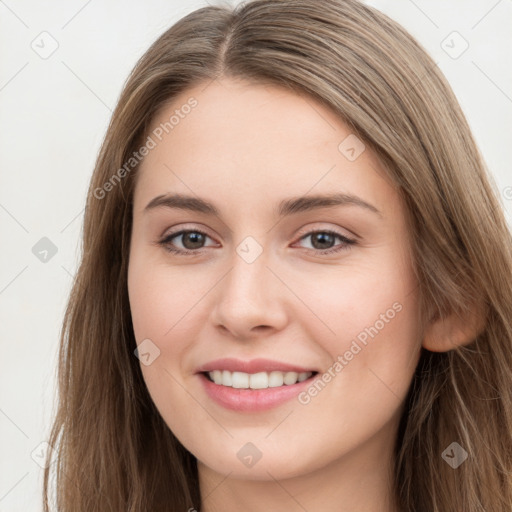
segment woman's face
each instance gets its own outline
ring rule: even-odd
[[[178,97],[153,120],[147,154],[141,166],[135,192],[128,279],[131,312],[143,375],[152,399],[170,429],[199,462],[201,468],[235,477],[265,480],[305,475],[331,464],[361,458],[384,461],[390,456],[403,404],[419,355],[421,340],[417,307],[417,284],[413,276],[404,206],[377,158],[334,113],[311,98],[299,96],[280,88],[224,79],[190,89]],[[204,371],[212,370],[212,383]]]

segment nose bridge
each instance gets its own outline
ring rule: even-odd
[[[268,279],[272,276],[268,268],[269,260],[269,253],[256,240],[251,237],[247,237],[236,247],[231,259],[231,269],[227,277],[223,290],[223,294],[229,299],[235,300],[239,304],[250,303],[255,306],[260,300],[264,300],[265,290],[270,291],[271,286]]]
[[[220,281],[216,299],[214,321],[217,325],[221,324],[233,333],[239,335],[248,334],[253,327],[267,326],[280,329],[285,321],[285,314],[282,303],[279,298],[278,281],[268,267],[270,263],[270,253],[266,250],[252,237],[247,237],[237,246],[230,260],[230,269],[227,275]]]

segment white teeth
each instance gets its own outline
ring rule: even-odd
[[[210,376],[215,383],[218,384],[222,384],[223,379],[222,378],[222,372],[218,370],[214,370],[213,372],[210,372]]]
[[[241,372],[233,372],[231,376],[232,378],[232,385],[230,385],[234,388],[248,388],[249,386],[249,374]]]
[[[259,372],[261,373],[251,374],[249,376],[249,387],[252,389],[263,389],[268,387],[268,375],[264,372]]]
[[[279,387],[285,385],[292,385],[298,382],[302,382],[312,376],[313,372],[283,372],[279,371],[263,372],[252,374],[241,372],[232,372],[225,370],[216,370],[208,372],[209,377],[215,384],[242,389],[265,389],[269,387]]]
[[[291,385],[297,383],[298,373],[294,372],[287,372],[284,376],[284,384],[287,385]]]
[[[230,372],[226,370],[222,372],[222,378],[220,383],[218,384],[223,384],[227,386],[232,386],[232,381],[231,372]]]
[[[284,381],[284,376],[283,372],[277,371],[273,371],[269,373],[268,382],[268,387],[278,387],[283,385]]]

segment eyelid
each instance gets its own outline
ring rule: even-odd
[[[300,228],[295,236],[298,242],[304,235],[311,234],[312,231],[332,231],[339,235],[349,239],[359,240],[360,238],[357,234],[344,228],[345,233],[337,231],[343,228],[338,226],[334,227],[325,227],[325,223],[317,222],[312,225],[308,224]],[[198,231],[213,239],[216,238],[209,233],[207,228],[203,227],[199,224],[190,223],[190,224],[185,223],[175,230],[173,232],[172,228],[167,228],[161,236],[160,240],[179,233],[182,231]]]
[[[316,256],[325,256],[334,255],[343,251],[349,250],[351,246],[357,245],[359,237],[356,234],[356,239],[350,237],[338,231],[339,228],[330,228],[314,227],[310,226],[309,228],[302,228],[297,236],[296,242],[294,244],[310,237],[317,233],[327,233],[339,239],[342,243],[327,249],[316,249],[304,248],[308,253],[312,253]],[[200,233],[210,239],[215,240],[208,233],[201,228],[185,226],[180,225],[180,228],[165,234],[156,242],[157,245],[162,246],[169,252],[179,256],[187,256],[191,257],[203,254],[204,250],[212,246],[207,246],[196,249],[182,249],[174,247],[172,249],[170,240],[176,237],[182,236],[186,233],[195,232]]]
[[[210,239],[218,243],[215,237],[210,234],[210,230],[207,228],[202,226],[201,224],[185,223],[165,229],[162,235],[157,239],[157,243],[162,244],[166,240],[173,237],[176,237],[184,232],[197,232],[201,233]],[[197,252],[203,249],[199,249]]]
[[[351,240],[356,241],[360,239],[358,235],[353,232],[339,226],[331,227],[326,227],[325,224],[327,223],[317,222],[312,225],[308,224],[304,227],[299,229],[298,233],[296,236],[300,238],[304,235],[310,234],[312,232],[325,231],[329,232],[334,232],[340,236],[344,237]]]

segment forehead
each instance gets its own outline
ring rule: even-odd
[[[181,93],[159,111],[151,123],[150,134],[156,144],[143,161],[139,171],[135,196],[136,205],[145,200],[144,205],[155,196],[169,192],[179,192],[214,197],[231,202],[238,201],[241,207],[252,208],[256,202],[275,203],[286,197],[316,193],[337,192],[358,194],[377,204],[394,191],[376,155],[359,140],[335,113],[309,96],[297,94],[280,87],[224,79],[202,84]],[[354,152],[346,154],[347,148],[357,151],[354,158]]]

